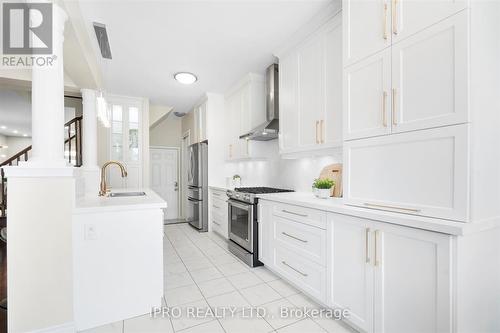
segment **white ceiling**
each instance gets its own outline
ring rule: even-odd
[[[31,97],[30,92],[7,89],[0,89],[0,135],[11,136],[22,136],[25,134],[31,137]],[[15,130],[18,133],[14,133]]]
[[[102,67],[105,90],[112,93],[148,97],[152,104],[173,106],[175,111],[188,111],[205,92],[223,93],[235,82],[248,72],[264,72],[265,68],[275,61],[272,52],[278,48],[317,13],[327,6],[330,0],[296,0],[292,1],[270,0],[180,1],[119,1],[108,0],[104,1],[80,1],[81,11]],[[101,59],[91,22],[104,23],[107,27],[113,60]],[[179,71],[188,71],[196,74],[200,80],[191,86],[182,85],[173,79],[173,74]]]

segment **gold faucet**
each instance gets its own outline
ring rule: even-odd
[[[115,164],[119,166],[121,171],[121,177],[123,178],[128,176],[126,169],[120,162],[114,161],[110,161],[105,163],[102,167],[101,172],[101,178],[99,196],[104,196],[107,194],[106,173],[106,167],[112,164]]]

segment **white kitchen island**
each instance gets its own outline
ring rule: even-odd
[[[145,196],[77,198],[73,214],[73,256],[74,278],[74,302],[75,324],[78,331],[87,329],[148,313],[153,306],[161,306],[163,293],[163,210],[168,204],[153,191],[141,189],[140,192],[145,192]]]

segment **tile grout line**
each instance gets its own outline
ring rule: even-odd
[[[190,272],[186,267],[187,270],[189,275],[198,289],[203,298],[203,299],[212,311],[213,311],[212,307],[211,307],[201,289],[193,278]],[[169,241],[173,248],[173,249],[180,258],[182,263],[185,265],[183,260],[182,259],[179,255],[174,245]],[[194,242],[189,238],[184,230],[181,230],[182,233],[186,235],[190,242],[197,248],[198,248]],[[223,326],[222,325],[218,320],[219,319],[215,318],[219,323],[219,324],[225,333],[227,333]],[[174,329],[173,324],[171,320],[173,331],[176,332],[175,327]],[[200,325],[205,324],[203,323],[198,324]],[[195,325],[191,327],[194,327],[199,325]],[[212,322],[210,321],[209,321],[205,323],[207,323]],[[204,252],[202,254],[205,256]]]

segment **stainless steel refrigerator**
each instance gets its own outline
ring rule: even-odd
[[[204,232],[208,231],[208,142],[201,142],[189,146],[188,155],[188,221],[191,225],[200,231]]]

